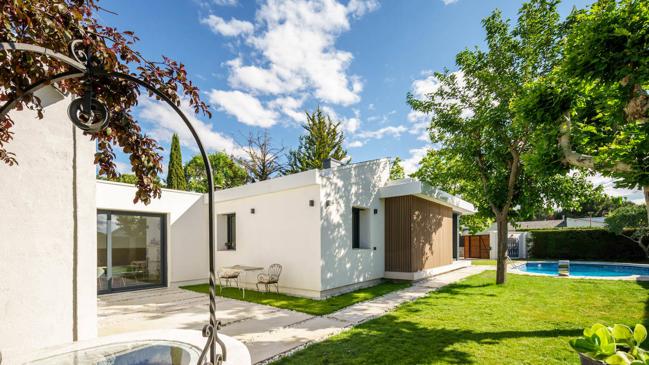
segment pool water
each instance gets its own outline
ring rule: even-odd
[[[141,342],[133,342],[110,345],[75,351],[49,357],[29,363],[35,365],[62,365],[66,364],[93,365],[189,365],[196,362],[198,355],[197,350],[185,344],[177,343],[170,341],[145,341]]]
[[[639,266],[620,264],[577,263],[575,262],[570,262],[570,276],[603,277],[620,277],[636,275],[643,276],[649,276],[649,266]],[[558,262],[529,262],[516,268],[520,269],[519,270],[536,274],[553,275],[558,275]]]

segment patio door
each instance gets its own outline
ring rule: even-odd
[[[164,215],[156,214],[110,211],[99,211],[97,215],[97,287],[99,293],[107,293],[115,291],[139,289],[166,285],[166,262],[165,258],[166,244]]]

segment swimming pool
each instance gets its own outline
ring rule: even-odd
[[[604,263],[588,262],[570,262],[570,276],[597,277],[615,277],[638,276],[649,276],[649,265],[631,264]],[[544,261],[542,262],[528,262],[525,264],[517,266],[515,269],[525,272],[536,274],[558,276],[558,261]]]

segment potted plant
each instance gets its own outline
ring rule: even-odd
[[[647,329],[641,324],[637,324],[633,330],[629,327],[624,325],[616,324],[612,327],[608,327],[601,324],[596,324],[591,327],[584,330],[583,337],[571,340],[570,344],[574,350],[578,352],[582,365],[598,365],[602,364],[621,365],[649,365],[649,355],[646,350],[639,347],[643,343],[647,337]]]

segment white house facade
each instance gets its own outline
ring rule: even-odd
[[[208,282],[207,194],[162,189],[162,197],[147,205],[132,203],[136,188],[126,184],[96,180],[96,168],[93,163],[95,144],[68,122],[66,114],[67,100],[46,107],[47,119],[37,120],[31,112],[13,112],[15,138],[8,147],[16,154],[19,166],[0,165],[0,320],[0,349],[29,349],[91,338],[97,335],[97,294]],[[415,280],[424,276],[456,267],[458,241],[457,218],[474,210],[470,204],[412,179],[390,181],[388,158],[309,171],[215,192],[216,264],[219,268],[236,265],[265,268],[277,262],[283,269],[279,282],[279,292],[314,298],[322,298],[376,283],[384,278]],[[256,281],[256,271],[242,277],[242,284],[252,288]]]

